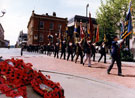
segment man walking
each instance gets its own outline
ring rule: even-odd
[[[59,57],[59,43],[56,43],[55,45],[55,49],[54,58],[57,56],[58,59]]]
[[[112,62],[107,71],[108,74],[110,74],[110,72],[116,60],[117,64],[118,70],[118,75],[121,76],[122,76],[121,63],[120,49],[120,41],[118,44],[117,40],[118,42],[118,37],[116,36],[115,35],[114,40],[112,43],[112,53],[111,54],[112,58]]]
[[[71,57],[71,61],[73,61],[73,43],[71,42],[69,42],[68,49],[68,53],[67,60],[68,62],[70,55]]]
[[[93,61],[95,61],[95,56],[96,52],[95,43],[94,43],[91,45],[92,53],[91,57],[93,57]]]
[[[77,44],[76,53],[76,57],[75,62],[76,64],[78,59],[79,55],[80,57],[81,61],[80,59],[80,64],[83,64],[83,49],[81,45],[81,42],[78,42]]]
[[[64,61],[66,58],[66,41],[62,41],[61,43],[62,43],[61,51],[61,55],[60,60],[64,54]]]
[[[100,53],[101,55],[98,61],[99,63],[102,58],[104,55],[104,63],[106,63],[106,50],[105,46],[106,48],[104,41],[101,46]]]

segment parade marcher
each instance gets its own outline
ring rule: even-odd
[[[85,41],[84,39],[82,43],[84,43],[83,46],[83,57],[85,57],[87,50],[87,38]]]
[[[50,43],[48,43],[47,48],[47,55],[50,56],[51,54],[51,47]]]
[[[91,45],[92,53],[91,57],[93,57],[93,61],[95,61],[95,56],[96,52],[95,43],[94,43]]]
[[[84,61],[83,66],[85,64],[88,59],[88,67],[91,67],[91,51],[92,53],[91,46],[91,41],[89,39],[86,44],[86,59]]]
[[[54,59],[57,55],[57,58],[59,58],[59,43],[56,43],[54,49]]]
[[[98,61],[99,63],[102,58],[104,55],[104,63],[106,63],[106,51],[105,46],[106,48],[104,41],[101,46],[99,51],[101,55]]]
[[[66,41],[62,41],[61,44],[62,45],[61,50],[61,55],[60,60],[64,54],[64,61],[66,58]]]
[[[112,60],[111,64],[108,69],[107,72],[109,75],[110,73],[110,72],[116,60],[117,64],[118,70],[118,75],[121,76],[122,75],[121,62],[120,49],[120,44],[122,41],[121,39],[118,43],[118,37],[116,36],[115,35],[114,40],[112,43],[112,53],[111,51]]]
[[[46,55],[47,48],[45,44],[44,43],[43,50]]]
[[[81,42],[78,42],[77,45],[76,52],[76,56],[75,63],[77,62],[79,55],[81,59],[80,64],[83,64],[83,49],[81,45]]]
[[[71,42],[69,42],[68,47],[68,53],[67,60],[68,62],[70,55],[71,57],[71,61],[73,61],[73,43]]]
[[[44,47],[45,46],[41,45],[39,47],[39,52],[43,54],[44,52]]]

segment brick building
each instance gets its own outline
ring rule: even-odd
[[[37,45],[48,44],[49,41],[48,38],[49,33],[52,37],[53,35],[53,42],[55,43],[58,36],[61,31],[62,36],[63,35],[64,35],[66,30],[67,22],[67,18],[64,18],[56,17],[56,13],[54,11],[53,15],[48,15],[48,13],[41,15],[35,14],[33,10],[32,13],[32,14],[28,23],[28,27],[27,25],[28,31],[28,45]]]

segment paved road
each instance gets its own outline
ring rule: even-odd
[[[66,98],[135,98],[135,85],[134,81],[135,81],[134,63],[130,63],[123,65],[123,71],[124,77],[119,77],[116,75],[117,71],[116,66],[113,70],[111,75],[107,75],[106,72],[106,70],[108,66],[108,64],[99,63],[95,62],[92,62],[92,68],[88,68],[87,65],[83,66],[79,64],[79,61],[76,65],[74,62],[57,59],[52,58],[54,57],[49,57],[45,55],[34,53],[31,54],[31,53],[24,52],[24,56],[22,57],[20,57],[20,49],[9,49],[11,50],[5,49],[0,49],[0,55],[1,55],[5,58],[10,58],[12,57],[24,59],[25,62],[29,62],[33,64],[34,65],[33,67],[37,69],[46,70],[52,71],[60,73],[65,73],[65,75],[60,74],[48,73],[45,72],[44,74],[50,75],[52,80],[56,82],[60,82],[65,91],[65,94]],[[36,95],[30,87],[28,87],[28,98],[40,98],[40,96]],[[0,98],[7,98],[3,95],[0,95]]]
[[[21,49],[19,48],[15,49],[15,48],[6,49],[4,48],[0,48],[0,55],[2,55],[2,56],[7,58],[8,56],[10,58],[16,56],[20,57],[20,53]],[[44,54],[34,53],[30,54],[32,53],[24,52],[24,56],[27,57],[40,56],[44,56]],[[131,66],[135,66],[135,62],[129,62],[131,63],[127,62],[122,62],[123,64],[127,64]],[[111,55],[107,54],[107,62],[111,63],[109,62],[111,62],[110,56]],[[96,55],[96,61],[98,61],[98,60],[100,56],[100,55],[98,52]],[[100,61],[103,62],[104,58]]]

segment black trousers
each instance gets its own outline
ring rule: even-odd
[[[108,72],[110,72],[113,67],[113,66],[115,62],[116,61],[118,69],[118,74],[121,74],[122,73],[121,66],[121,61],[120,57],[112,57],[112,61],[111,64],[108,69]]]
[[[71,56],[71,61],[73,61],[73,53],[72,52],[68,52],[67,61],[69,60],[70,54]]]
[[[93,61],[95,61],[95,53],[92,53],[91,57],[93,57]]]
[[[64,54],[64,61],[66,58],[66,52],[64,51],[62,51],[61,54],[60,60]]]
[[[76,58],[75,63],[77,62],[79,55],[81,58],[81,62],[79,63],[83,64],[83,54],[81,53],[77,53],[77,54]]]
[[[100,58],[99,58],[98,62],[100,62],[100,61],[104,55],[104,63],[106,63],[106,52],[105,54],[101,54]]]
[[[56,57],[59,58],[59,52],[57,51],[55,51],[54,56],[54,57],[58,56]]]

